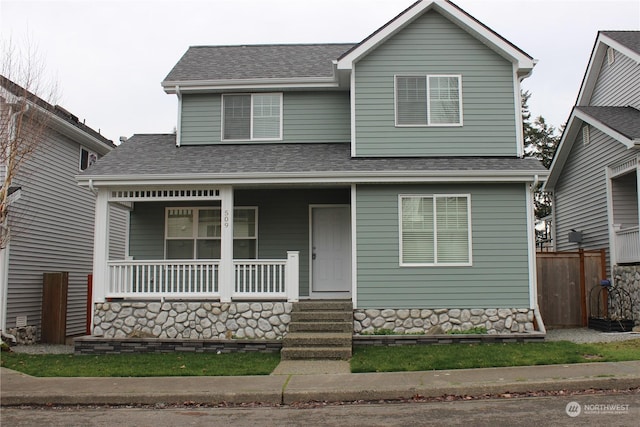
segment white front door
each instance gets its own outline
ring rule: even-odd
[[[351,240],[350,209],[348,205],[330,205],[326,206],[311,206],[311,295],[316,297],[325,298],[348,297],[351,290]]]

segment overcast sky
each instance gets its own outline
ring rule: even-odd
[[[175,95],[166,95],[159,84],[190,45],[359,42],[414,2],[414,0],[249,0],[61,1],[0,0],[0,37],[19,47],[28,39],[35,45],[46,63],[47,73],[58,82],[58,103],[110,139],[117,142],[120,136],[130,136],[136,133],[165,133],[173,131],[177,118],[177,101]],[[523,88],[532,92],[530,107],[534,115],[541,115],[551,124],[558,127],[565,122],[575,101],[598,30],[640,30],[640,0],[501,0],[456,0],[456,4],[539,61],[531,77],[524,81]]]

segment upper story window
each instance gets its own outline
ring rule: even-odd
[[[79,168],[82,172],[92,165],[97,161],[98,157],[96,153],[81,147],[80,150],[80,160]]]
[[[471,266],[471,224],[470,195],[401,195],[399,199],[400,219],[400,266]]]
[[[462,88],[460,75],[414,75],[412,76],[395,76],[395,83],[396,126],[462,126]]]
[[[282,140],[282,93],[265,93],[263,94],[235,94],[222,96],[223,111],[222,120],[222,140]]]

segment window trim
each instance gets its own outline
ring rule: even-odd
[[[84,171],[86,170],[94,164],[98,159],[98,154],[95,152],[84,147],[85,146],[80,146],[80,154],[78,166],[79,171]],[[83,160],[84,155],[83,152],[87,152],[87,165],[83,170],[82,166]],[[93,162],[89,162],[92,156],[96,159]]]
[[[173,260],[198,260],[197,255],[197,244],[198,240],[216,240],[221,241],[221,237],[198,237],[198,219],[200,210],[214,210],[221,211],[221,206],[170,206],[165,207],[164,224],[164,249],[163,259],[167,261],[167,240],[193,240],[193,258],[179,259],[170,259]],[[179,209],[192,210],[194,213],[191,238],[177,237],[168,237],[168,218],[169,210]],[[234,206],[234,210],[253,210],[255,217],[255,233],[254,237],[234,237],[233,240],[255,240],[256,259],[258,259],[258,206]],[[205,260],[210,258],[199,258]],[[235,211],[234,213],[234,221],[235,219]],[[222,223],[222,215],[221,220]]]
[[[394,74],[394,101],[395,127],[405,128],[426,127],[463,127],[463,109],[462,74],[422,74],[418,73],[412,74],[409,73],[405,74]],[[426,124],[400,124],[398,120],[398,78],[402,77],[425,77],[426,83],[426,93],[427,113]],[[431,123],[431,99],[429,95],[430,91],[430,86],[429,79],[432,77],[454,77],[458,79],[458,93],[459,123]]]
[[[283,92],[260,92],[258,93],[229,93],[221,95],[221,132],[220,137],[221,141],[228,142],[259,141],[279,141],[283,140]],[[262,95],[277,95],[279,99],[280,116],[279,117],[279,136],[274,138],[254,138],[254,96],[260,96]],[[249,123],[250,127],[249,132],[249,138],[231,139],[225,138],[225,108],[224,97],[227,96],[250,96],[250,119]]]
[[[432,193],[430,194],[398,194],[398,215],[399,263],[399,267],[469,267],[473,266],[473,261],[472,254],[473,250],[472,233],[471,193],[460,194],[444,193]],[[434,263],[412,263],[403,261],[403,221],[402,200],[409,198],[432,198],[434,201],[433,205],[434,213]],[[459,263],[445,262],[438,263],[437,258],[437,214],[437,198],[462,197],[467,198],[467,219],[468,223],[467,227],[468,255],[468,261]]]

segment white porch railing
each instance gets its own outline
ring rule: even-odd
[[[616,237],[616,263],[623,263],[640,262],[640,227],[633,227],[615,231]]]
[[[105,298],[196,298],[201,297],[224,300],[224,288],[220,282],[220,260],[166,260],[156,261],[142,260],[130,261],[108,261],[109,276]],[[229,288],[231,293],[230,299],[284,299],[291,301],[298,301],[299,271],[298,252],[288,252],[286,260],[234,260],[233,265],[234,273],[233,286]]]
[[[138,297],[142,298],[149,297],[198,297],[202,296],[215,297],[219,296],[219,281],[218,277],[219,261],[204,261],[174,260],[152,261],[143,260],[139,261],[108,261],[109,275],[107,297],[115,298]]]
[[[285,276],[286,260],[234,260],[235,285],[232,297],[239,298],[254,298],[259,297],[286,298]]]

